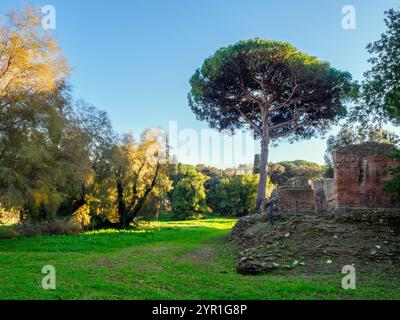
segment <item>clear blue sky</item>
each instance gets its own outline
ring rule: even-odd
[[[299,49],[330,62],[334,67],[350,71],[356,79],[362,79],[362,74],[368,68],[366,47],[367,43],[377,39],[384,29],[383,14],[386,9],[399,6],[399,0],[331,0],[327,1],[315,0],[160,0],[51,0],[35,1],[27,2],[36,5],[54,5],[57,11],[57,28],[54,32],[57,36],[74,71],[71,80],[74,97],[84,99],[109,113],[114,126],[119,132],[132,131],[138,133],[146,128],[161,126],[167,129],[169,120],[177,120],[179,129],[190,128],[198,129],[208,127],[195,119],[187,104],[188,82],[193,72],[202,64],[203,60],[220,47],[240,40],[258,37],[290,42]],[[323,163],[325,140],[315,139],[293,145],[285,143],[271,151],[271,161],[304,159]],[[350,4],[357,9],[357,30],[344,30],[341,25],[343,6]],[[6,13],[10,8],[22,5],[27,0],[0,0],[0,13]]]

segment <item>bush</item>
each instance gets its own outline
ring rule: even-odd
[[[30,221],[25,221],[18,225],[15,230],[21,235],[29,237],[49,235],[69,235],[78,234],[83,231],[81,226],[70,219],[57,219],[55,220],[38,222]]]
[[[20,235],[15,229],[10,227],[5,227],[7,228],[0,228],[0,239],[10,239],[19,237]]]
[[[207,195],[207,204],[212,208],[213,212],[219,213],[224,215],[239,216],[244,216],[254,211],[258,187],[259,175],[257,174],[247,174],[245,175],[240,175],[214,178],[210,185],[209,191]]]
[[[204,184],[208,178],[199,172],[194,168],[187,168],[180,178],[176,183],[172,196],[172,200],[173,218],[177,220],[184,220],[198,218],[207,211],[206,201],[206,194]]]

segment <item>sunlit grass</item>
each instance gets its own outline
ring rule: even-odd
[[[206,219],[197,220],[181,221],[154,221],[141,225],[145,228],[175,228],[198,227],[204,227],[229,230],[233,227],[237,220],[232,218],[210,218]]]
[[[110,230],[91,232],[76,236],[59,236],[0,240],[0,299],[7,299],[317,299],[400,298],[398,287],[400,277],[388,280],[379,275],[359,275],[360,286],[354,291],[344,291],[341,287],[341,274],[307,276],[279,275],[242,276],[235,271],[235,260],[236,248],[226,240],[236,219],[214,218],[190,221],[155,221],[141,224],[140,228],[126,231]],[[53,291],[46,291],[41,288],[41,268],[46,264],[55,265],[57,273],[57,289]]]

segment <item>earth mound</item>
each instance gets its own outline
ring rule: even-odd
[[[353,265],[361,272],[390,273],[400,272],[400,209],[396,210],[359,210],[351,212],[331,214],[308,215],[300,214],[290,214],[279,216],[272,226],[264,217],[258,215],[248,216],[238,221],[231,234],[231,240],[239,244],[239,251],[237,259],[237,272],[244,274],[257,274],[283,271],[287,272],[302,273],[306,274],[340,272],[344,266]]]

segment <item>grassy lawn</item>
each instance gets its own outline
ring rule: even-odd
[[[79,236],[24,238],[5,240],[0,240],[0,299],[365,299],[380,299],[389,298],[400,299],[400,275],[389,278],[377,275],[358,275],[357,290],[347,291],[340,288],[342,276],[339,269],[337,274],[305,276],[279,274],[256,276],[242,276],[235,272],[235,248],[226,241],[235,219],[210,218],[202,221],[174,222],[153,222],[138,230],[121,232],[112,230],[88,233]],[[52,291],[44,291],[41,286],[42,276],[41,271],[44,265],[54,265],[57,272],[57,289]]]

